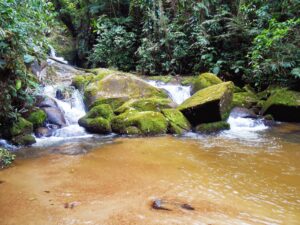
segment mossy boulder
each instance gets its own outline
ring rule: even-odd
[[[112,125],[112,130],[117,133],[122,134],[130,134],[128,135],[136,134],[149,135],[164,134],[168,131],[167,130],[168,123],[165,117],[159,112],[148,111],[140,112],[133,110],[131,110],[117,116],[113,118],[111,123]]]
[[[106,134],[111,132],[112,131],[110,122],[111,120],[114,116],[113,110],[111,108],[108,104],[104,104],[93,107],[83,118],[82,118],[78,121],[79,125],[83,127],[88,131],[93,133]]]
[[[20,117],[17,122],[14,123],[10,129],[10,134],[12,142],[17,145],[30,145],[36,142],[35,138],[31,135],[33,131],[33,124],[25,119],[21,117]]]
[[[73,78],[72,83],[73,86],[82,91],[84,90],[86,86],[90,83],[99,81],[101,80],[108,75],[116,73],[116,71],[111,70],[103,68],[96,68],[98,69],[93,69],[89,70],[89,73],[81,74],[78,75]]]
[[[207,123],[201,124],[195,127],[196,132],[205,133],[211,133],[218,132],[224,130],[229,130],[230,128],[230,124],[225,121],[218,121],[220,122]]]
[[[33,124],[27,120],[21,117],[20,117],[17,122],[14,123],[10,129],[10,134],[12,137],[20,135],[29,134],[31,134],[33,131]]]
[[[191,93],[193,94],[200,90],[201,90],[210,86],[222,83],[222,80],[215,75],[216,74],[210,73],[202,73],[196,78],[195,79],[193,83]]]
[[[285,89],[276,89],[278,90],[274,91],[264,104],[262,109],[262,113],[263,115],[267,115],[269,114],[273,116],[273,117],[276,121],[295,122],[300,122],[300,92],[293,91]]]
[[[167,97],[167,94],[162,90],[152,86],[146,82],[139,78],[133,75],[129,74],[118,73],[114,73],[106,76],[102,79],[98,81],[90,82],[87,86],[85,90],[85,98],[87,106],[93,105],[98,99],[124,98],[133,99],[154,97],[165,98]]]
[[[237,107],[252,108],[250,107],[256,106],[259,100],[255,93],[251,92],[238,92],[233,94],[232,104],[232,108]]]
[[[215,122],[227,119],[229,115],[231,107],[233,88],[234,86],[232,82],[227,82],[215,85],[214,85],[201,90],[196,93],[188,99],[181,104],[177,109],[182,112],[189,121],[193,126],[197,126],[198,124],[205,123]]]
[[[110,105],[106,104],[102,104],[94,107],[87,113],[85,117],[87,118],[91,118],[102,117],[108,120],[111,120],[113,118],[114,114],[113,110],[111,109]]]
[[[100,98],[95,101],[90,107],[91,108],[92,108],[98,105],[106,104],[110,105],[110,106],[112,109],[114,111],[124,104],[124,103],[128,101],[130,99],[127,97],[117,97],[115,98]]]
[[[42,126],[46,119],[47,119],[47,115],[46,114],[43,110],[39,109],[36,110],[30,113],[28,117],[27,118],[28,121],[32,123],[34,128],[36,128]]]
[[[140,111],[155,111],[159,112],[163,109],[167,108],[171,108],[175,105],[174,104],[171,99],[163,98],[143,98],[141,99],[133,99],[126,102],[121,106],[117,109],[114,111],[118,114],[124,113],[125,111],[135,109],[133,110]]]
[[[172,134],[182,134],[185,132],[189,131],[191,128],[191,126],[189,122],[185,117],[179,110],[175,109],[163,109],[162,112],[168,122],[168,132]]]
[[[25,135],[21,134],[23,135],[14,136],[12,139],[12,142],[17,145],[22,145],[26,146],[31,145],[35,143],[36,143],[36,141],[34,137],[30,134],[23,134]]]

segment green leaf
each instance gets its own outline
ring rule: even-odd
[[[27,64],[32,63],[35,59],[35,57],[27,54],[25,55],[24,56],[24,62]]]
[[[291,72],[291,74],[297,78],[300,78],[300,67],[296,67],[298,68],[294,68]]]
[[[21,88],[22,84],[21,80],[16,80],[16,84],[15,89],[18,90]]]

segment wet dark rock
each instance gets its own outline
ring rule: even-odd
[[[231,117],[236,118],[240,117],[241,118],[255,118],[259,117],[251,110],[246,108],[238,107],[234,107],[236,108],[233,108],[230,114]]]
[[[164,202],[162,200],[158,199],[157,199],[152,202],[151,207],[156,210],[164,210],[171,211],[171,209],[166,208],[163,206]]]
[[[43,108],[42,108],[47,115],[47,120],[49,123],[57,125],[61,127],[66,125],[66,121],[63,114],[60,110],[59,108],[47,107]]]
[[[41,108],[47,107],[58,108],[58,106],[56,102],[54,102],[56,101],[50,98],[46,98],[42,100],[36,105]]]
[[[180,207],[187,210],[191,210],[191,211],[195,210],[195,208],[188,204],[181,204]]]
[[[51,129],[50,129],[46,127],[40,127],[36,129],[35,132],[36,137],[40,138],[43,137],[49,137],[53,134],[52,133]]]
[[[61,100],[65,98],[62,90],[60,89],[59,88],[56,92],[56,98]]]

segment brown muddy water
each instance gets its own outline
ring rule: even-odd
[[[114,225],[141,224],[145,225],[176,224],[192,225],[253,224],[300,224],[300,125],[282,124],[273,128],[258,132],[244,134],[243,138],[236,133],[204,136],[192,134],[185,137],[176,137],[168,136],[148,138],[117,138],[109,140],[93,139],[83,140],[76,143],[66,143],[56,147],[34,148],[21,151],[13,167],[0,171],[0,225],[7,225],[46,225],[50,224],[69,225],[95,225]],[[152,201],[159,199],[168,210],[156,210],[151,207]],[[195,210],[188,210],[179,206],[183,204],[191,205]]]

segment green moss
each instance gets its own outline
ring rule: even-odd
[[[94,107],[87,113],[85,117],[91,119],[89,118],[104,117],[102,118],[106,119],[110,121],[113,118],[114,114],[114,113],[110,105],[106,104],[101,104],[103,105],[98,105]]]
[[[7,167],[14,161],[15,157],[16,156],[7,150],[3,148],[0,148],[0,169],[3,168]]]
[[[14,123],[10,129],[10,135],[12,136],[16,136],[22,134],[28,134],[33,132],[33,124],[30,122],[21,117],[20,117],[17,122]]]
[[[202,73],[204,74],[200,74],[195,80],[193,84],[192,91],[192,93],[196,93],[198,91],[208,87],[214,85],[222,83],[222,80],[218,78],[215,74],[209,73]]]
[[[30,114],[27,119],[27,120],[33,124],[33,127],[38,128],[36,127],[42,126],[45,121],[47,117],[46,113],[42,110],[41,109],[37,109],[37,110],[31,113]]]
[[[112,128],[114,132],[124,134],[133,134],[128,132],[134,132],[134,134],[141,133],[139,134],[148,135],[163,134],[167,132],[167,124],[168,124],[165,118],[162,114],[158,112],[148,111],[142,112],[132,111],[128,111],[126,112],[113,118],[112,123]],[[134,126],[137,129],[133,129]]]
[[[168,131],[173,134],[181,134],[191,129],[191,126],[189,122],[185,117],[179,110],[175,109],[163,109],[162,112],[168,122]]]
[[[83,127],[90,132],[102,134],[110,133],[111,131],[111,126],[110,122],[111,120],[114,116],[113,110],[111,109],[110,105],[106,104],[102,104],[94,107],[82,118],[78,121],[79,125]]]
[[[15,136],[12,138],[12,142],[17,145],[22,145],[26,146],[31,145],[35,143],[36,143],[36,141],[34,137],[30,134],[20,134],[22,135]]]
[[[234,93],[233,96],[232,104],[232,108],[235,107],[240,107],[251,108],[253,106],[257,104],[258,100],[257,96],[254,93],[250,92],[240,92],[238,93]]]
[[[205,133],[209,133],[216,132],[224,130],[228,130],[230,129],[230,125],[227,122],[223,121],[218,121],[220,122],[216,122],[203,124],[198,125],[195,129],[197,132]]]
[[[172,82],[173,76],[169,75],[164,75],[166,76],[160,75],[162,76],[147,76],[146,78],[149,80],[162,81],[160,82],[169,83],[171,80]]]
[[[115,97],[117,98],[101,98],[97,99],[91,107],[92,108],[98,105],[105,104],[109,104],[113,111],[114,111],[121,106],[127,101],[128,101],[128,98],[126,97],[119,97],[121,98]]]
[[[128,110],[133,109],[137,111],[161,111],[161,109],[167,108],[171,108],[172,104],[172,100],[164,98],[150,98],[142,99],[144,98],[140,99],[136,99],[130,100],[126,102],[115,111],[118,114],[122,113]]]
[[[285,89],[281,88],[283,89],[278,89],[273,91],[273,93],[267,100],[263,106],[262,112],[269,110],[267,109],[273,105],[278,105],[294,107],[300,107],[300,92],[291,91],[286,89]]]
[[[78,121],[79,125],[83,127],[88,131],[94,133],[105,134],[110,133],[112,132],[111,125],[109,120],[102,117],[90,118],[83,117]]]
[[[162,90],[154,87],[137,77],[129,74],[119,73],[111,74],[99,81],[90,82],[88,86],[86,87],[84,95],[88,105],[93,105],[98,99],[111,98],[127,98],[131,99],[156,97],[163,98],[168,98],[167,94]]]
[[[182,77],[181,80],[181,85],[187,86],[191,85],[196,81],[194,80],[198,77],[190,76],[184,76],[186,77]]]
[[[181,111],[188,108],[192,108],[203,104],[217,100],[219,100],[223,97],[226,92],[232,92],[233,88],[233,83],[231,82],[227,82],[211,86],[207,88],[201,90],[196,93],[191,97],[182,103],[177,109]]]

